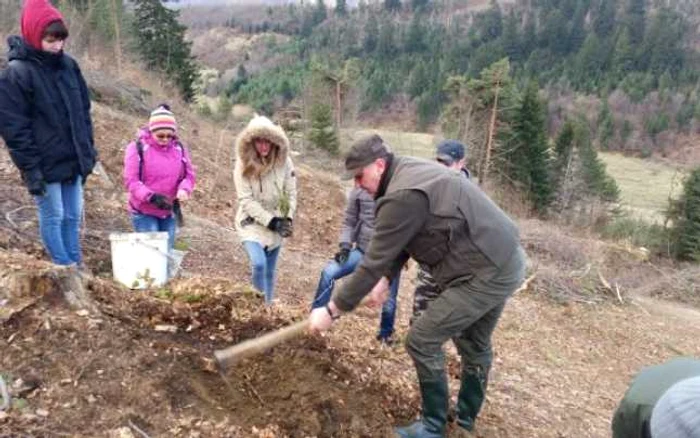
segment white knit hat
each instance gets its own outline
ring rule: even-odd
[[[700,376],[679,381],[668,389],[655,405],[652,412],[650,424],[652,438],[700,438]]]

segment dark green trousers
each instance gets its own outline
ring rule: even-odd
[[[461,386],[457,406],[458,424],[470,430],[484,400],[487,382],[493,356],[491,338],[507,300],[523,281],[525,273],[525,256],[522,249],[517,249],[510,262],[491,278],[483,279],[475,277],[468,281],[448,288],[430,302],[426,309],[410,328],[406,341],[406,348],[414,362],[420,382],[435,382],[445,378],[445,359],[442,345],[450,339],[455,343],[462,360]]]

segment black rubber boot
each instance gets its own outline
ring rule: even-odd
[[[409,426],[395,429],[397,436],[403,438],[443,438],[445,434],[449,401],[448,387],[446,377],[443,376],[442,380],[427,382],[420,382],[420,386],[422,399],[422,416],[421,420],[414,423]]]
[[[486,392],[488,371],[479,366],[469,366],[462,369],[461,384],[456,407],[457,419],[456,423],[461,427],[469,431],[473,430],[476,418],[482,406]]]

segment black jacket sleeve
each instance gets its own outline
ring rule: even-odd
[[[73,60],[79,85],[82,103],[82,115],[88,132],[87,132],[93,155],[96,157],[97,153],[94,143],[94,136],[92,120],[90,114],[91,104],[88,86],[81,71],[77,62]]]
[[[41,154],[34,140],[32,132],[32,121],[31,117],[32,111],[33,89],[30,75],[25,71],[27,67],[18,62],[11,64],[0,76],[0,134],[7,145],[12,159],[25,178],[42,179],[40,167]]]

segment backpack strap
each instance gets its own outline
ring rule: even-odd
[[[139,180],[143,182],[144,152],[144,145],[140,140],[136,140],[136,147],[139,159]],[[175,146],[179,149],[181,156],[182,169],[178,184],[185,179],[186,175],[186,158],[185,149],[181,142],[177,141]]]
[[[186,159],[185,149],[184,145],[178,140],[177,142],[176,140],[176,147],[180,150],[182,167],[181,174],[179,180],[178,179],[178,184],[184,180],[187,174],[186,165],[187,157]]]
[[[142,183],[143,181],[143,164],[144,148],[143,144],[140,140],[136,140],[136,147],[139,158],[139,179]]]

